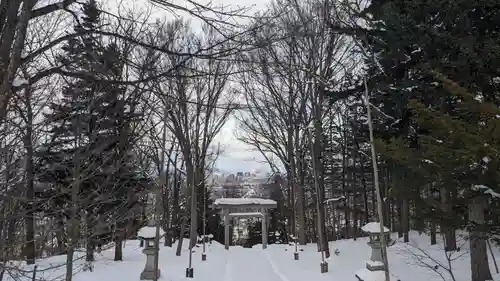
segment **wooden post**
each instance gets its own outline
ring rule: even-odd
[[[371,112],[371,104],[369,100],[369,94],[366,79],[365,77],[364,82],[365,91],[364,98],[367,109],[367,113],[369,132],[369,138],[371,147],[372,163],[373,170],[374,174],[374,185],[376,194],[377,202],[377,211],[379,219],[381,237],[380,238],[382,258],[383,259],[385,275],[385,281],[390,281],[389,265],[388,261],[387,252],[387,243],[384,228],[383,204],[382,197],[380,192],[378,170],[377,163],[377,157],[375,149],[374,139],[373,132],[373,126]]]
[[[227,208],[225,207],[223,207],[224,225],[225,235],[224,239],[225,243],[225,249],[228,250],[229,250],[230,240],[230,231],[229,225],[230,221],[229,216],[229,212]]]

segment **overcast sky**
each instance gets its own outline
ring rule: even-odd
[[[219,143],[224,151],[222,155],[220,155],[216,164],[216,168],[225,173],[245,172],[258,170],[265,171],[269,170],[269,166],[264,160],[260,153],[256,152],[249,146],[237,140],[236,135],[236,131],[238,126],[236,118],[231,117],[216,138],[215,144]],[[152,19],[157,18],[174,18],[175,16],[164,10],[150,4],[149,0],[100,0],[107,9],[115,10],[119,2],[122,8],[124,5],[135,12],[150,10]],[[264,9],[270,0],[195,0],[202,5],[210,2],[212,7],[222,5],[229,10],[234,10],[242,7],[249,8],[251,13]],[[167,0],[173,3],[182,6],[190,6],[185,0]],[[194,27],[201,26],[199,20],[192,19]],[[187,14],[178,13],[178,16],[188,17]]]

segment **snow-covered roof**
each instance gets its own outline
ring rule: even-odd
[[[369,233],[380,233],[380,223],[378,222],[370,222],[362,227],[362,231]],[[384,226],[384,232],[389,232],[389,230],[388,228]]]
[[[157,237],[156,236],[156,227],[148,226],[144,227],[142,227],[138,232],[138,237],[141,238],[149,239]],[[160,236],[161,238],[164,234],[163,230],[160,228]]]
[[[231,213],[228,215],[233,216],[263,216],[263,214],[259,212],[240,212],[242,213],[236,212],[238,213]]]
[[[270,199],[254,198],[220,198],[215,200],[214,204],[217,205],[275,205],[278,203],[275,201]]]

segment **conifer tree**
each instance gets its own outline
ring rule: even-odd
[[[57,183],[56,188],[46,195],[57,200],[56,207],[63,209],[67,207],[79,208],[83,211],[73,215],[85,214],[87,249],[87,261],[92,261],[95,244],[101,242],[97,240],[123,239],[126,224],[130,222],[128,211],[138,200],[134,194],[144,187],[145,178],[137,173],[131,152],[135,137],[132,126],[139,118],[131,99],[127,99],[125,87],[107,81],[115,81],[121,78],[124,64],[123,55],[115,44],[104,44],[102,39],[91,32],[100,28],[100,12],[94,0],[90,0],[83,7],[82,23],[75,26],[75,31],[86,31],[84,35],[68,41],[64,48],[65,53],[59,60],[69,72],[84,74],[82,78],[67,78],[68,84],[63,88],[61,100],[50,105],[51,111],[46,117],[50,124],[49,137],[39,154],[40,161],[39,178],[41,182]],[[98,221],[105,225],[104,229],[97,230],[93,227]],[[69,195],[77,189],[77,201]],[[110,237],[112,226],[117,237]],[[121,253],[118,253],[116,259],[121,259]],[[71,218],[77,220],[83,218]]]
[[[454,229],[464,226],[470,226],[472,281],[483,281],[491,279],[486,255],[485,236],[497,231],[480,215],[487,206],[484,200],[480,203],[484,190],[491,194],[497,187],[500,138],[498,131],[500,76],[498,66],[500,62],[500,7],[496,1],[489,0],[471,1],[462,0],[420,1],[396,0],[374,0],[362,14],[369,23],[370,29],[365,32],[364,42],[369,53],[367,60],[370,90],[373,97],[371,102],[383,111],[377,120],[377,133],[380,156],[393,166],[393,178],[400,178],[403,183],[395,186],[392,192],[410,198],[440,219],[446,235],[446,250],[455,250]],[[420,198],[426,185],[429,191],[437,187],[442,198]]]

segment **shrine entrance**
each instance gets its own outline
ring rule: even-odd
[[[261,218],[262,228],[262,245],[263,249],[267,249],[267,242],[268,236],[267,232],[268,220],[268,210],[276,208],[277,202],[269,199],[253,198],[220,198],[215,200],[214,204],[214,208],[221,209],[224,222],[225,236],[225,249],[228,250],[230,243],[230,237],[233,237],[230,233],[230,222],[232,218],[251,217]]]

